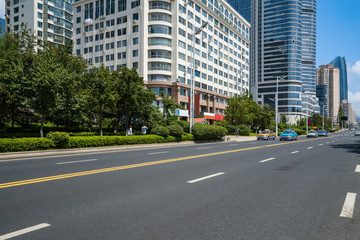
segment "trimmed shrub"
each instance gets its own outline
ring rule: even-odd
[[[183,129],[184,132],[189,133],[190,131],[190,123],[186,121],[182,121],[180,120],[175,122],[180,125]]]
[[[68,134],[72,137],[73,136],[94,136],[99,135],[99,133],[93,132],[83,132],[75,133],[71,132]]]
[[[168,128],[161,126],[156,126],[158,127],[154,127],[151,131],[151,134],[160,135],[158,136],[167,137],[170,135],[170,132]]]
[[[177,137],[181,137],[183,133],[183,129],[179,124],[175,123],[173,124],[172,124],[166,127],[169,131],[169,135]]]
[[[192,134],[188,133],[184,133],[182,136],[182,141],[194,141],[194,136]]]
[[[67,148],[68,146],[69,141],[70,137],[68,133],[62,132],[51,132],[46,135],[46,138],[51,139],[55,144],[57,148]]]
[[[242,136],[249,136],[250,134],[250,130],[246,125],[242,124],[240,125],[238,125],[239,131],[239,135]]]
[[[43,150],[55,148],[55,144],[51,139],[43,138],[23,138],[19,139],[0,139],[0,152],[11,152],[26,151]]]
[[[194,137],[194,140],[218,140],[223,138],[227,133],[227,132],[226,128],[220,126],[203,124],[195,124],[193,128],[192,129],[192,133]]]

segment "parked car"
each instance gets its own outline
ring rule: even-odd
[[[319,131],[318,133],[319,137],[327,137],[328,136],[328,132],[324,130],[325,131]]]
[[[280,141],[285,140],[285,141],[288,140],[297,140],[297,136],[298,136],[296,132],[294,130],[288,129],[284,131],[283,131],[280,136]]]
[[[276,133],[273,133],[275,132],[269,130],[265,130],[265,131],[260,132],[262,133],[257,134],[257,140],[271,140],[271,139],[275,140],[276,138]]]
[[[319,137],[318,132],[314,131],[309,131],[307,134],[307,138],[313,138],[311,137],[318,138]]]
[[[355,136],[360,136],[360,130],[358,130],[355,132]]]

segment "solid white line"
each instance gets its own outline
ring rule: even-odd
[[[270,158],[268,159],[267,159],[259,161],[259,162],[263,163],[264,162],[270,161],[275,159],[277,158]]]
[[[360,165],[357,165],[355,172],[360,172]]]
[[[165,152],[158,152],[148,153],[148,155],[160,154],[167,153],[169,152],[167,151],[163,151]]]
[[[55,163],[58,165],[65,164],[69,164],[83,162],[96,161],[99,159],[89,159],[87,160],[81,160],[77,161],[63,162]]]
[[[295,151],[291,152],[291,154],[294,154],[300,152],[298,151]]]
[[[4,240],[8,239],[21,235],[34,231],[47,227],[51,226],[51,225],[47,223],[43,223],[41,224],[40,224],[30,227],[20,230],[7,234],[0,236],[0,240]]]
[[[352,218],[354,209],[355,201],[357,193],[352,193],[348,192],[344,203],[343,208],[341,212],[340,217],[343,217]]]
[[[207,179],[221,175],[225,174],[224,172],[221,172],[211,175],[196,179],[189,181],[186,182],[188,183],[193,183]]]
[[[306,149],[312,149],[314,147],[309,147]]]
[[[204,149],[208,149],[212,147],[202,147],[200,148],[196,148],[199,150]]]
[[[324,144],[319,144],[319,146],[322,146]]]
[[[228,145],[231,146],[236,146],[240,144],[230,144],[232,145]]]

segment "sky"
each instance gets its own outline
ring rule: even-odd
[[[348,74],[348,88],[349,102],[352,104],[356,114],[360,116],[360,16],[359,12],[360,8],[360,0],[317,0],[317,67],[321,65],[327,64],[337,56],[344,56],[347,62]],[[4,19],[5,9],[5,0],[0,0],[0,17]]]

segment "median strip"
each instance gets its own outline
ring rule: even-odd
[[[247,148],[230,150],[226,151],[210,153],[203,154],[183,157],[155,161],[135,164],[106,168],[99,169],[87,171],[77,172],[38,178],[29,179],[25,180],[10,182],[0,184],[0,189],[30,184],[50,181],[70,178],[89,175],[102,173],[122,170],[140,167],[157,165],[161,164],[174,162],[207,157],[239,152],[252,150],[265,148],[283,145],[288,144],[295,144],[299,142],[310,141],[314,140],[299,140],[301,141],[274,144]]]
[[[189,181],[186,182],[188,183],[193,183],[197,182],[211,178],[221,175],[225,174],[224,172],[221,172],[211,175],[196,179]]]
[[[4,240],[16,237],[27,233],[42,229],[43,228],[51,226],[51,225],[47,223],[43,223],[41,224],[40,224],[30,227],[20,230],[7,234],[0,236],[0,240]]]

